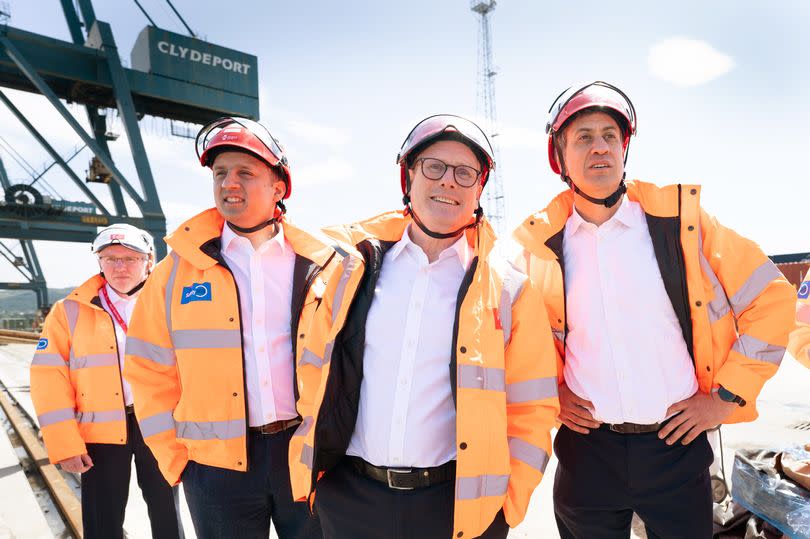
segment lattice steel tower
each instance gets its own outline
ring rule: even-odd
[[[489,138],[492,145],[497,166],[495,172],[491,174],[484,193],[484,209],[487,216],[499,236],[505,234],[505,203],[503,191],[502,178],[497,141],[496,122],[495,77],[497,73],[493,65],[492,42],[490,19],[490,15],[496,6],[496,0],[471,0],[470,9],[479,16],[478,57],[477,112],[483,120],[482,128]]]

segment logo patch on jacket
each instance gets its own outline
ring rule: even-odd
[[[49,342],[47,338],[42,338],[38,341],[36,349],[39,350],[43,350],[47,348]]]
[[[181,304],[185,304],[196,301],[212,301],[212,291],[210,282],[205,282],[203,283],[194,283],[190,286],[184,287],[182,293]]]
[[[798,299],[808,299],[810,296],[810,281],[804,281],[800,286],[798,290]]]

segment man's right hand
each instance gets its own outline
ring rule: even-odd
[[[64,470],[68,472],[80,474],[89,470],[93,465],[92,460],[88,454],[77,455],[63,460],[58,463],[62,468]]]
[[[559,386],[559,396],[560,408],[559,419],[565,426],[574,431],[581,434],[589,434],[589,428],[597,428],[602,424],[594,419],[589,409],[593,409],[593,404],[589,401],[581,398],[575,394],[564,383]]]

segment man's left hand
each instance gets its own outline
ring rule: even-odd
[[[699,434],[720,424],[738,407],[737,403],[723,401],[716,393],[706,394],[699,391],[691,397],[671,405],[666,412],[667,417],[676,414],[658,433],[659,439],[665,439],[668,446],[673,444],[682,437],[681,444],[686,445],[692,442]]]

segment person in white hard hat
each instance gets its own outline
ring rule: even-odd
[[[154,264],[153,238],[146,232],[128,224],[116,224],[102,229],[92,244],[92,252],[97,255],[100,271],[66,297],[55,304],[48,315],[31,366],[31,393],[43,437],[51,462],[70,472],[81,474],[82,518],[85,538],[121,538],[130,482],[131,464],[134,458],[138,482],[148,508],[153,538],[180,538],[183,534],[177,510],[177,491],[164,480],[154,457],[146,445],[134,415],[133,398],[129,385],[121,376],[128,326],[137,296]]]

